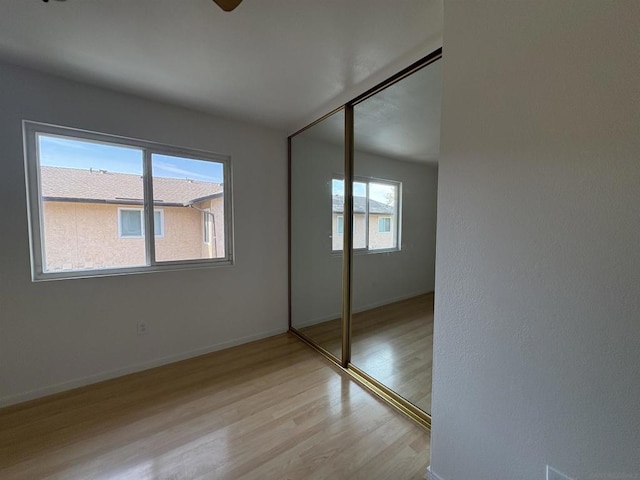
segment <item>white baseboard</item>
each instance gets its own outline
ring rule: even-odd
[[[353,308],[353,313],[359,313],[364,311],[369,310],[389,304],[405,300],[430,293],[433,293],[433,289],[428,291],[422,291],[401,295],[396,297],[390,298]]]
[[[337,313],[315,318],[301,323],[299,321],[297,325],[294,325],[294,328],[299,329],[319,324],[333,320],[342,318],[342,312],[337,312]]]
[[[425,474],[425,480],[444,480],[432,471],[430,465],[429,465]]]
[[[421,291],[381,300],[357,307],[353,307],[352,313],[358,313],[369,310],[389,304],[409,299],[415,297],[431,293],[433,293],[432,289],[427,291]],[[323,323],[332,320],[339,319],[343,316],[341,311],[329,315],[325,315],[293,326],[294,328],[299,329]]]
[[[110,371],[96,374],[51,385],[17,394],[0,397],[0,407],[4,407],[24,402],[46,396],[114,378],[187,359],[242,344],[287,332],[286,327],[244,337],[178,354],[168,356]]]

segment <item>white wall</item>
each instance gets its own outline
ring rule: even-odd
[[[293,180],[292,199],[292,301],[293,325],[298,327],[310,325],[341,316],[342,286],[342,255],[331,251],[331,178],[344,173],[344,149],[330,143],[307,138],[302,135],[292,140],[292,176]],[[387,253],[355,254],[353,262],[353,311],[359,311],[431,291],[434,287],[437,168],[424,164],[401,161],[355,151],[355,175],[384,179],[402,182],[402,247],[400,251]]]
[[[564,0],[478,2],[471,0],[446,2],[444,33],[444,86],[438,212],[431,470],[444,480],[543,479],[546,463],[576,479],[640,479],[640,54],[640,3],[634,1]]]
[[[287,265],[286,134],[108,91],[0,63],[0,206],[0,404],[12,403],[108,377],[287,330]],[[228,154],[232,158],[235,220],[235,266],[80,280],[31,283],[30,274],[21,123],[24,118]],[[150,331],[141,337],[136,334],[136,321],[146,319]]]
[[[292,326],[301,327],[340,317],[342,297],[342,253],[332,253],[332,177],[344,175],[344,149],[328,143],[307,138],[306,132],[292,138],[291,155],[292,159],[291,170],[292,183],[291,200],[291,304]]]

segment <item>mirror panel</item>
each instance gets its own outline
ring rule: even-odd
[[[433,338],[433,293],[435,285],[435,244],[437,185],[440,127],[441,62],[436,61],[384,89],[354,106],[354,249],[352,279],[352,364],[427,413],[431,410],[431,381]]]
[[[344,111],[340,110],[291,138],[291,164],[290,168],[291,202],[290,208],[291,216],[291,319],[292,327],[341,360],[342,352],[342,309],[343,289],[342,280],[344,209],[344,167],[345,161],[344,132],[345,118]]]

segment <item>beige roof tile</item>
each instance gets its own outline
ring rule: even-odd
[[[143,201],[143,184],[142,177],[137,175],[111,172],[100,170],[66,168],[42,166],[41,171],[41,180],[42,196],[52,198],[79,199],[122,203],[129,201],[137,203]],[[154,197],[155,202],[178,204],[187,204],[196,199],[210,196],[223,191],[223,185],[218,183],[212,183],[186,179],[155,177],[153,181]]]

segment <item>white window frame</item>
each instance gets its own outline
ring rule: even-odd
[[[336,215],[336,232],[339,236],[344,234],[344,215]],[[341,226],[341,222],[342,224],[342,229]]]
[[[144,210],[143,208],[127,207],[119,207],[117,212],[118,228],[118,239],[137,239],[145,237],[145,231]],[[122,227],[121,214],[122,211],[134,211],[138,212],[140,216],[141,228],[142,235],[123,235],[122,231]],[[160,233],[155,235],[155,238],[164,238],[164,228],[165,224],[164,217],[164,209],[160,209],[156,208],[153,213],[160,213]],[[154,230],[156,226],[155,223],[155,214],[154,217]]]
[[[370,177],[353,176],[352,183],[364,183],[366,186],[365,217],[365,247],[353,248],[354,254],[372,254],[396,252],[401,251],[402,213],[402,182],[393,180]],[[370,249],[370,245],[369,196],[369,187],[370,183],[389,185],[396,187],[397,196],[396,200],[395,223],[393,220],[393,215],[385,215],[379,218],[391,218],[391,233],[395,234],[396,246],[391,248]],[[343,248],[333,249],[332,245],[332,254],[343,254]],[[344,177],[340,175],[333,175],[332,180],[344,181]],[[352,227],[352,240],[354,235],[354,230]],[[388,232],[378,232],[381,233],[390,233]]]
[[[207,268],[225,265],[233,265],[233,208],[231,160],[229,156],[193,149],[172,146],[148,141],[25,120],[23,124],[26,181],[32,280],[38,281],[148,273],[162,271]],[[41,192],[40,165],[38,146],[38,138],[40,134],[48,136],[56,136],[98,143],[137,148],[143,151],[144,214],[143,237],[145,241],[146,265],[140,266],[44,272],[45,258],[43,235],[44,229],[42,212],[43,208]],[[166,261],[157,261],[155,255],[155,237],[145,232],[154,232],[154,215],[147,214],[152,208],[153,191],[152,158],[153,154],[176,156],[182,158],[219,163],[223,164],[223,186],[225,257],[221,258]],[[162,213],[162,233],[164,236],[164,213]],[[118,234],[120,235],[120,221],[118,216]]]

